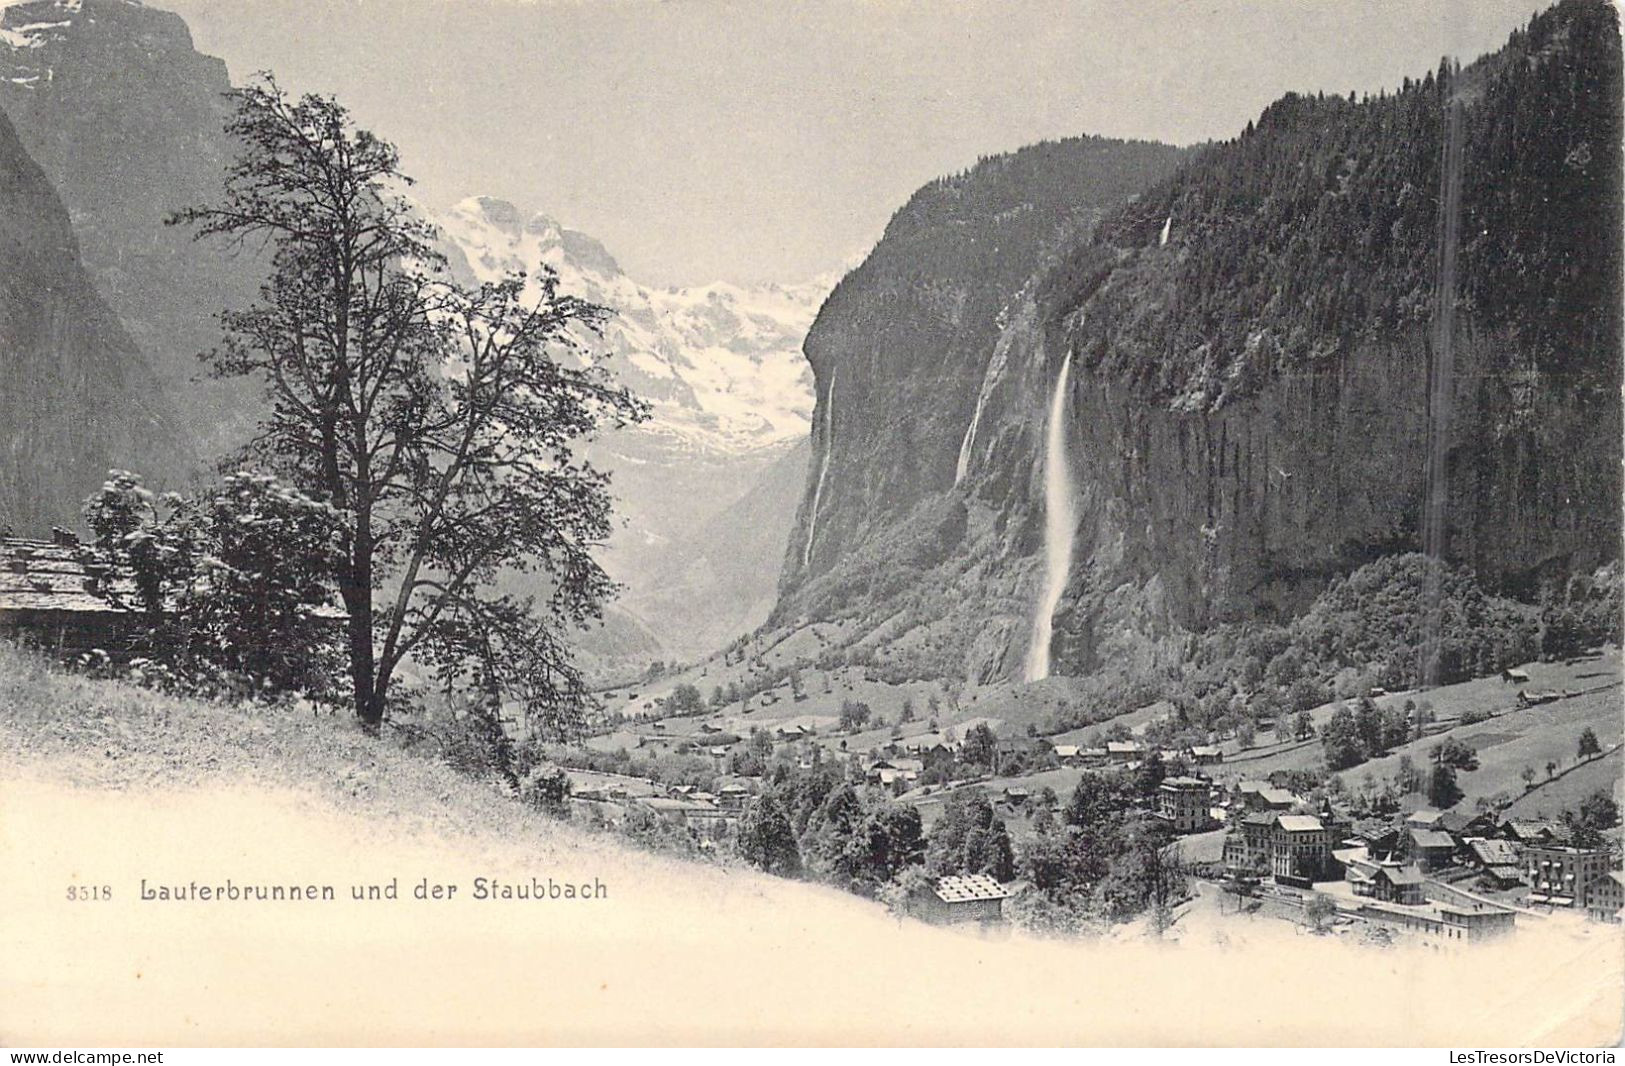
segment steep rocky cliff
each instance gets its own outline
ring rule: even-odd
[[[72,522],[84,497],[104,478],[107,470],[135,455],[148,458],[152,484],[160,484],[190,459],[171,409],[155,376],[82,267],[69,216],[42,171],[29,157],[9,123],[0,114],[0,526],[36,535],[54,523]]]
[[[785,587],[789,592],[834,569],[856,544],[955,483],[962,440],[977,410],[982,382],[996,356],[1007,307],[1041,263],[1100,217],[1172,170],[1182,153],[1164,145],[1079,137],[984,160],[966,173],[921,188],[894,217],[873,253],[837,286],[820,311],[804,347],[816,377],[818,405],[813,428],[814,455],[804,502],[786,564]]]
[[[197,356],[220,340],[214,317],[223,307],[247,304],[264,272],[251,250],[228,250],[218,242],[194,243],[186,229],[164,226],[165,217],[179,208],[218,200],[226,163],[235,151],[224,129],[230,87],[224,62],[195,51],[188,28],[179,16],[127,0],[0,0],[0,108],[9,116],[24,146],[54,185],[70,214],[86,270],[173,397],[184,396],[200,454],[211,455],[241,441],[252,424],[254,390],[243,383],[207,380]],[[131,466],[145,466],[141,456],[131,456]]]
[[[1046,497],[1061,492],[1077,522],[1049,646],[1056,674],[1173,660],[1186,634],[1225,620],[1293,615],[1335,576],[1383,554],[1421,548],[1430,464],[1442,489],[1440,549],[1491,586],[1531,599],[1559,578],[1620,552],[1620,55],[1615,13],[1596,0],[1569,0],[1516,33],[1503,51],[1459,71],[1450,67],[1370,99],[1287,96],[1235,140],[1196,151],[1172,174],[1142,174],[1141,194],[1045,251],[1004,242],[978,273],[909,253],[926,235],[951,246],[968,230],[965,219],[915,208],[942,195],[929,186],[898,217],[870,261],[845,280],[822,311],[806,347],[819,381],[811,481],[787,558],[777,619],[853,617],[880,631],[912,671],[988,678],[1022,675],[1043,579]],[[1070,370],[1060,403],[1065,483],[1045,485],[1044,425],[1064,363]],[[1454,218],[1440,209],[1451,110],[1458,114],[1460,207]],[[1002,170],[985,165],[958,180],[957,203],[998,185]],[[1458,234],[1447,270],[1440,254],[1446,234]],[[1440,323],[1454,321],[1447,350]]]

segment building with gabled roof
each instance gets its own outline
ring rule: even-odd
[[[97,650],[121,661],[131,653],[131,642],[150,624],[149,608],[128,569],[111,560],[106,552],[80,542],[75,534],[58,528],[50,541],[0,537],[0,636],[35,646],[54,656],[67,659]],[[346,612],[329,604],[312,609],[311,616],[323,623],[343,622]],[[172,600],[153,605],[163,617],[176,609]]]
[[[939,924],[957,924],[967,922],[993,923],[1003,920],[1003,901],[1011,896],[1010,890],[988,874],[968,874],[939,877],[910,898],[910,910],[916,917]]]
[[[1383,863],[1372,874],[1372,894],[1375,898],[1388,902],[1412,905],[1420,905],[1424,900],[1424,889],[1425,879],[1421,871],[1413,865],[1404,865],[1393,863]]]
[[[1511,888],[1523,882],[1523,868],[1519,849],[1510,841],[1498,839],[1473,839],[1466,842],[1467,859],[1479,872],[1484,882],[1498,888]]]
[[[1625,914],[1625,875],[1617,870],[1611,870],[1588,883],[1582,892],[1582,901],[1588,917],[1594,920],[1615,924],[1620,923]]]
[[[1546,820],[1513,819],[1503,823],[1501,830],[1503,838],[1525,846],[1533,844],[1569,844],[1572,839],[1572,834],[1568,827],[1560,823]]]
[[[1455,854],[1456,842],[1450,834],[1439,830],[1413,827],[1407,829],[1401,842],[1401,850],[1404,855],[1427,871],[1440,869],[1449,864]]]
[[[51,655],[66,658],[97,650],[121,659],[145,609],[133,578],[105,561],[94,549],[80,544],[76,536],[59,530],[52,542],[12,538],[0,538],[0,635],[37,646]]]

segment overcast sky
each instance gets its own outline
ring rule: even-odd
[[[185,16],[200,50],[225,58],[235,81],[267,67],[291,90],[334,93],[367,126],[399,145],[420,197],[436,208],[477,193],[505,198],[599,237],[634,278],[654,283],[797,281],[828,270],[872,245],[892,212],[924,181],[1036,140],[1088,133],[1183,143],[1231,136],[1283,91],[1374,91],[1431,70],[1445,53],[1467,60],[1496,47],[1541,4],[1533,0],[969,0],[838,2],[654,0],[150,0]]]

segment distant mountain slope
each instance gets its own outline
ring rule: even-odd
[[[776,600],[777,579],[807,475],[810,447],[805,439],[783,451],[741,497],[660,555],[660,570],[647,581],[627,591],[623,605],[640,617],[685,619],[685,624],[666,637],[667,651],[684,660],[712,652],[767,621]]]
[[[606,627],[584,640],[583,649],[599,668],[644,664],[656,658],[695,656],[712,650],[765,619],[797,494],[784,492],[783,463],[806,436],[811,405],[811,372],[801,352],[802,340],[827,289],[827,283],[743,288],[721,283],[686,290],[644,286],[625,274],[608,251],[593,238],[501,200],[476,196],[435,218],[453,274],[469,281],[491,281],[514,269],[532,274],[543,264],[558,272],[561,291],[610,307],[615,314],[593,347],[606,354],[616,379],[652,404],[652,419],[644,425],[603,436],[588,453],[613,475],[618,519],[623,522],[604,558],[607,570],[628,589],[612,607]]]
[[[1529,597],[1620,552],[1620,48],[1616,13],[1600,0],[1565,0],[1480,63],[1365,100],[1286,96],[1235,140],[1139,167],[1092,229],[1075,225],[1045,252],[1029,242],[978,241],[961,205],[981,209],[984,227],[1010,209],[998,191],[1022,155],[920,191],[867,263],[838,286],[806,343],[818,378],[814,458],[775,620],[847,618],[897,635],[895,672],[1019,676],[1036,633],[1046,554],[1045,425],[1057,407],[1066,480],[1053,498],[1075,517],[1050,648],[1057,673],[1152,668],[1178,659],[1184,633],[1226,620],[1292,615],[1335,576],[1383,554],[1420,549],[1431,428],[1443,424],[1444,551],[1494,588]],[[1447,103],[1462,107],[1463,161],[1451,384],[1433,388],[1441,176]],[[970,256],[985,257],[985,285],[967,279]],[[1090,161],[1078,159],[1072,181],[1086,182]]]
[[[77,525],[81,501],[104,480],[107,470],[139,456],[147,460],[151,484],[160,485],[191,459],[161,385],[111,310],[102,302],[82,265],[68,214],[41,169],[30,159],[8,121],[0,113],[0,526],[39,535],[54,524]]]
[[[251,428],[258,398],[248,382],[208,380],[197,357],[220,342],[214,317],[226,306],[243,306],[254,297],[264,269],[252,251],[226,249],[221,242],[195,243],[186,229],[165,227],[164,219],[176,209],[219,200],[225,166],[236,150],[223,128],[229,113],[227,66],[220,60],[197,52],[181,17],[129,0],[0,0],[0,109],[9,115],[24,145],[54,185],[70,213],[86,269],[172,397],[186,397],[188,428],[206,457],[242,442]],[[125,460],[134,468],[146,465],[138,454]]]

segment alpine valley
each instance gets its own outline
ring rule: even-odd
[[[703,656],[763,623],[774,603],[777,573],[805,474],[813,375],[801,352],[802,340],[835,277],[795,285],[743,288],[723,283],[688,289],[650,289],[627,276],[602,244],[541,214],[524,214],[507,202],[477,196],[435,218],[452,273],[468,281],[495,281],[508,272],[525,272],[533,288],[539,268],[553,270],[560,290],[612,309],[601,336],[585,340],[616,378],[652,405],[648,422],[608,434],[588,447],[588,458],[612,475],[620,526],[602,560],[625,591],[606,612],[604,625],[585,634],[579,646],[597,674],[668,659],[686,660]]]
[[[653,407],[650,421],[591,442],[589,458],[612,473],[619,525],[602,561],[624,590],[579,645],[589,673],[606,681],[681,661],[676,677],[729,675],[762,692],[798,669],[859,670],[876,683],[1072,690],[1087,681],[1099,715],[1165,693],[1171,676],[1235,696],[1310,625],[1336,630],[1348,580],[1525,621],[1421,650],[1415,631],[1373,648],[1326,636],[1311,673],[1327,684],[1355,668],[1395,685],[1485,671],[1527,642],[1520,625],[1589,588],[1620,544],[1620,324],[1618,108],[1620,53],[1612,10],[1591,0],[1564,0],[1469,66],[1447,64],[1372,96],[1284,95],[1230,140],[1189,147],[1079,136],[996,155],[924,186],[897,210],[878,245],[849,273],[792,284],[665,289],[638,283],[594,238],[497,198],[471,197],[434,216],[451,272],[470,282],[549,267],[563,290],[613,310],[594,355]],[[0,374],[27,387],[0,390],[0,518],[22,533],[68,523],[109,466],[141,471],[152,486],[180,487],[247,438],[259,400],[251,383],[202,380],[196,355],[219,342],[215,314],[252,298],[266,266],[252,251],[192,242],[164,218],[214,195],[229,158],[225,64],[197,52],[181,18],[128,0],[11,0],[0,5],[0,229],[9,270],[0,286]],[[1447,562],[1444,578],[1417,563],[1423,552]]]
[[[179,16],[127,0],[14,0],[0,4],[0,149],[7,271],[0,292],[0,369],[14,385],[0,392],[0,523],[36,536],[52,525],[77,526],[80,503],[114,467],[135,470],[154,488],[184,488],[249,436],[260,400],[252,383],[209,379],[197,355],[219,344],[218,312],[250,302],[265,265],[252,251],[197,241],[164,221],[172,212],[216,198],[233,147],[225,126],[230,84],[224,62],[199,53]],[[777,574],[805,471],[812,377],[800,344],[835,276],[785,286],[654,289],[629,279],[598,241],[500,201],[475,198],[437,216],[451,269],[464,280],[491,280],[508,270],[557,270],[562,291],[606,305],[615,313],[599,346],[617,376],[653,406],[651,421],[594,443],[589,458],[613,474],[619,527],[602,562],[626,590],[579,646],[592,673],[705,654],[764,621],[774,602]]]

